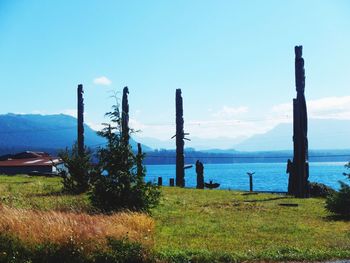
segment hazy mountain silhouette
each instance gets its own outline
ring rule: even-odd
[[[213,138],[208,138],[210,139],[196,137],[191,135],[187,136],[192,140],[190,141],[185,141],[185,147],[188,148],[188,147],[207,152],[231,152],[235,145],[243,141],[245,139],[240,137],[235,139],[223,137]],[[142,137],[137,135],[134,138],[138,141],[147,145],[155,149],[175,149],[176,145],[175,144],[175,140],[173,139],[162,140],[156,138],[146,137]]]
[[[57,150],[72,146],[76,139],[76,118],[64,114],[50,115],[27,114],[23,115],[19,114],[8,114],[4,115],[0,115],[0,153],[11,151],[28,150],[45,150],[49,149]],[[292,138],[292,123],[288,124],[281,124],[264,134],[255,135],[241,142],[242,138],[237,141],[227,138],[210,139],[206,140],[197,138],[194,135],[191,142],[186,142],[185,147],[189,147],[199,149],[212,149],[205,152],[222,153],[233,153],[236,151],[263,151],[292,150],[293,145]],[[350,129],[350,121],[342,120],[310,120],[308,132],[309,144],[309,149],[350,149],[350,142],[347,137],[348,132]],[[150,138],[136,137],[136,140],[144,143],[143,148],[144,152],[153,150],[146,145],[150,145],[154,148],[160,148],[175,149],[175,144],[174,140],[161,141],[154,138]],[[87,146],[94,147],[104,144],[104,139],[98,136],[95,131],[85,124],[85,141]],[[131,139],[131,144],[136,150],[136,142]]]
[[[190,142],[185,141],[185,147],[189,147],[208,152],[221,152],[232,153],[236,151],[268,151],[293,150],[293,142],[292,138],[293,128],[292,122],[287,124],[281,124],[263,134],[258,134],[246,139],[240,138],[235,139],[218,137],[220,138],[203,139],[197,138],[192,134]],[[344,149],[350,149],[350,142],[347,137],[350,129],[350,121],[346,120],[316,119],[310,119],[308,129],[309,149],[313,150]],[[170,139],[166,140],[160,140],[155,138],[143,137],[135,137],[140,141],[150,146],[155,149],[175,149],[175,141]]]
[[[76,140],[77,128],[77,121],[74,117],[62,114],[52,115],[26,114],[11,114],[0,115],[0,148],[3,151],[7,149],[13,149],[13,151],[22,150],[30,150],[63,149],[67,147],[71,147]],[[90,147],[94,148],[103,145],[105,142],[103,138],[97,135],[96,131],[95,131],[85,124],[85,144]],[[135,150],[136,148],[136,142],[131,139],[131,144]],[[148,146],[142,146],[145,151],[150,150]]]
[[[350,143],[348,139],[348,132],[350,128],[350,121],[345,120],[311,119],[309,122],[308,131],[309,149],[317,150],[320,149],[350,149]],[[289,150],[293,149],[293,142],[292,138],[293,134],[293,127],[292,122],[288,124],[281,124],[266,133],[253,136],[239,144],[235,145],[234,149],[241,151],[252,151],[265,150],[269,151],[284,150]]]

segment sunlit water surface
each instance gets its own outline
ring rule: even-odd
[[[255,172],[253,179],[254,190],[259,191],[286,191],[288,183],[288,176],[286,173],[286,163],[237,163],[233,164],[209,164],[205,165],[204,173],[205,181],[209,183],[209,180],[220,183],[220,189],[249,190],[249,178],[246,172]],[[347,172],[344,162],[314,162],[310,164],[310,173],[309,180],[312,182],[316,182],[323,183],[339,190],[339,180],[347,181],[346,177],[342,173]],[[147,170],[146,181],[152,181],[156,183],[158,177],[163,177],[163,185],[169,185],[169,178],[175,178],[175,165],[147,165]],[[196,187],[196,178],[195,167],[185,170],[185,179],[186,187]]]

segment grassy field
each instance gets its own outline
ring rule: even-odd
[[[164,195],[161,205],[154,212],[156,223],[155,248],[159,253],[167,256],[176,254],[180,256],[185,254],[195,256],[206,255],[213,258],[224,257],[243,260],[319,260],[333,258],[350,258],[350,222],[332,220],[331,215],[324,210],[324,199],[297,199],[275,194],[249,194],[232,191],[196,190],[169,188],[163,188]],[[298,204],[297,207],[280,206],[279,204],[292,204]]]
[[[233,261],[248,261],[321,260],[339,258],[350,258],[350,221],[336,220],[324,208],[324,199],[295,199],[283,195],[267,194],[252,194],[233,191],[184,189],[163,187],[161,204],[151,212],[156,225],[152,237],[151,249],[157,261],[186,262],[190,260],[194,262]],[[86,195],[73,196],[60,194],[61,186],[59,178],[25,177],[14,177],[0,176],[0,203],[8,208],[25,209],[44,212],[53,211],[70,214],[79,213],[88,214],[94,212]],[[283,206],[279,204],[297,204],[298,206]]]

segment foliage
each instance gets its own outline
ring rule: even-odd
[[[39,245],[43,243],[62,244],[70,243],[87,252],[106,248],[106,243],[110,237],[119,240],[127,237],[130,241],[141,242],[145,245],[152,244],[152,236],[154,225],[153,219],[146,215],[141,213],[121,212],[108,215],[102,214],[96,214],[90,215],[83,212],[78,213],[74,212],[48,211],[42,211],[31,209],[22,209],[4,206],[0,206],[0,233],[10,234],[27,244]]]
[[[136,242],[131,242],[125,239],[120,240],[109,238],[108,241],[107,249],[102,249],[91,253],[87,253],[76,244],[68,242],[63,244],[55,244],[46,242],[36,245],[30,245],[11,235],[0,233],[0,263],[20,263],[24,262],[43,263],[49,262],[54,263],[68,262],[73,263],[110,263],[131,262],[150,262],[151,255],[148,249],[145,248],[140,244]]]
[[[135,263],[146,262],[151,261],[151,254],[139,243],[135,242],[131,242],[127,240],[121,240],[109,238],[108,243],[109,250],[96,255],[94,262],[122,262]]]
[[[335,191],[334,189],[326,185],[321,183],[312,182],[309,184],[310,188],[310,193],[311,197],[324,197],[324,198],[328,196],[329,195],[333,194]]]
[[[348,169],[350,169],[350,163],[349,161],[346,165],[345,163],[345,167]],[[350,173],[343,173],[344,176],[348,177],[349,180],[350,178]]]
[[[327,197],[326,203],[326,207],[329,211],[342,216],[350,216],[350,185],[347,184],[341,181],[339,181],[340,185],[340,190]],[[349,180],[350,178],[350,174],[348,173],[343,173],[344,176],[348,177]],[[350,169],[350,162],[345,165],[346,168]]]
[[[145,262],[150,256],[149,248],[153,243],[153,233],[154,223],[153,219],[143,213],[114,213],[109,215],[101,214],[89,214],[84,211],[89,209],[88,203],[82,202],[82,198],[88,200],[86,195],[73,195],[57,194],[61,187],[60,178],[29,177],[19,176],[0,176],[0,190],[2,194],[0,198],[0,263],[6,262]],[[1,198],[6,195],[6,199]]]
[[[122,137],[120,112],[118,105],[114,105],[112,111],[105,114],[110,118],[111,124],[105,124],[106,127],[99,132],[99,135],[103,137],[107,140],[107,144],[104,148],[100,148],[97,153],[98,161],[95,172],[94,179],[93,188],[90,196],[92,204],[96,207],[106,212],[126,209],[130,210],[147,211],[158,203],[160,193],[157,187],[150,182],[145,183],[144,179],[145,173],[145,168],[142,164],[144,154],[139,154],[135,156],[128,141],[124,141]]]
[[[319,198],[298,199],[283,195],[269,194],[263,194],[247,195],[237,191],[213,190],[181,189],[176,187],[161,187],[162,198],[159,206],[155,207],[151,212],[156,225],[155,232],[151,231],[148,236],[152,239],[150,250],[154,251],[157,262],[259,262],[302,261],[306,262],[323,261],[330,259],[339,259],[350,258],[350,248],[349,221],[343,220],[334,220],[331,213],[324,209],[324,200]],[[59,178],[16,176],[0,176],[0,203],[6,203],[7,206],[44,211],[52,210],[74,212],[77,217],[92,210],[87,194],[77,195],[57,194],[62,187]],[[7,255],[2,255],[2,251],[13,252],[4,262],[10,262],[13,255],[17,258],[11,262],[26,262],[28,258],[34,259],[33,255],[22,257],[27,250],[22,251],[20,246],[11,248],[6,240],[0,239],[0,248],[7,247],[7,249],[0,249],[0,261]],[[42,243],[38,249],[43,252],[35,254],[44,258],[48,255],[62,255],[63,261],[69,262],[69,248],[50,244],[46,245]],[[118,260],[110,260],[117,253],[122,257],[122,252],[116,252],[112,249],[107,251],[101,250],[94,252],[90,258],[84,258],[85,262],[118,262]],[[299,207],[291,207],[279,206],[280,203],[297,203]],[[149,246],[146,239],[134,240],[143,244],[144,248]],[[78,225],[85,228],[86,220],[82,220]],[[129,255],[134,254],[134,248],[127,249]],[[147,256],[147,250],[143,250],[143,254]],[[75,246],[74,252],[79,253]],[[31,247],[29,253],[34,253]],[[149,260],[153,259],[151,254]]]
[[[350,187],[349,185],[345,183],[340,181],[340,190],[329,196],[328,197],[326,201],[326,208],[330,211],[336,214],[346,216],[350,216]]]
[[[68,171],[68,174],[65,169],[59,169],[60,174],[63,179],[63,191],[73,194],[78,194],[86,192],[89,188],[90,176],[92,170],[91,157],[91,151],[86,148],[84,149],[84,153],[80,155],[78,151],[77,143],[75,143],[72,148],[70,152],[68,148],[63,151],[59,153],[59,157],[63,160],[64,165]]]

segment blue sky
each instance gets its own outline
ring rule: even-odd
[[[277,125],[291,120],[291,102],[295,95],[294,80],[294,45],[303,45],[306,71],[306,94],[311,118],[325,118],[350,119],[350,1],[276,1],[207,1],[201,0],[181,1],[89,1],[0,0],[0,113],[39,113],[44,114],[61,113],[74,114],[76,106],[76,87],[80,82],[85,86],[86,121],[97,129],[104,120],[103,116],[113,102],[109,97],[112,90],[121,91],[125,85],[129,86],[130,93],[131,123],[142,131],[138,137],[154,137],[165,141],[174,134],[175,88],[182,88],[184,98],[185,127],[192,137],[204,139],[229,138],[234,142],[257,133],[263,133]]]

